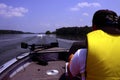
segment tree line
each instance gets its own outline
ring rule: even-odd
[[[56,33],[55,31],[56,35],[64,37],[62,36],[65,36],[69,38],[73,37],[71,38],[81,39],[85,39],[86,38],[86,34],[92,31],[92,28],[87,26],[81,27],[76,27],[78,26],[74,27],[65,27],[57,29],[56,28]]]
[[[83,27],[65,27],[57,29],[56,28],[56,32],[54,32],[58,35],[79,35],[84,36],[92,30],[92,28],[87,26]]]
[[[70,37],[75,38],[80,39],[78,38],[82,39],[80,38],[85,39],[86,38],[86,34],[92,31],[92,27],[88,26],[86,26],[80,27],[77,26],[73,27],[64,27],[57,29],[55,29],[57,30],[53,32],[47,31],[46,30],[46,34],[55,34],[60,37],[64,38],[68,37],[66,38],[72,38]]]
[[[75,26],[77,27],[64,27],[57,29],[55,29],[57,30],[53,32],[47,31],[46,30],[46,34],[50,34],[63,35],[85,35],[91,31],[92,31],[92,27],[85,26],[83,27],[79,27]]]
[[[14,30],[0,30],[0,34],[31,34],[31,32],[26,32]]]

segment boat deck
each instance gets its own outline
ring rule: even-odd
[[[27,66],[23,65],[21,70],[17,70],[11,75],[11,79],[9,80],[66,80],[65,77],[65,61],[50,61],[49,60],[48,65],[44,66],[45,65],[40,65],[35,62],[28,62],[25,64],[29,64]],[[14,73],[17,72],[16,74]]]

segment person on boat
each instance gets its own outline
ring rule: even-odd
[[[68,72],[69,76],[71,79],[72,80],[72,78],[78,75],[79,76],[81,76],[81,79],[84,80],[119,80],[120,78],[120,61],[119,63],[120,55],[120,42],[119,44],[120,38],[120,30],[118,22],[118,17],[116,13],[114,11],[110,10],[99,10],[97,11],[96,11],[93,17],[92,24],[93,31],[87,34],[87,48],[79,49],[77,51],[71,58],[69,63],[67,67],[68,68]]]

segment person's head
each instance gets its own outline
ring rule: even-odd
[[[100,10],[96,11],[94,15],[93,16],[92,24],[93,30],[106,28],[106,27],[110,28],[111,27],[116,27],[118,24],[118,17],[117,15],[114,11],[110,10],[106,10],[108,9],[104,10]]]

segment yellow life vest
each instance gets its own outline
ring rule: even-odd
[[[91,32],[87,35],[88,41],[88,50],[86,66],[86,80],[120,80],[120,41],[119,43],[120,39],[120,34],[119,36],[117,35],[112,35],[108,34],[101,30],[97,30],[92,32]]]

